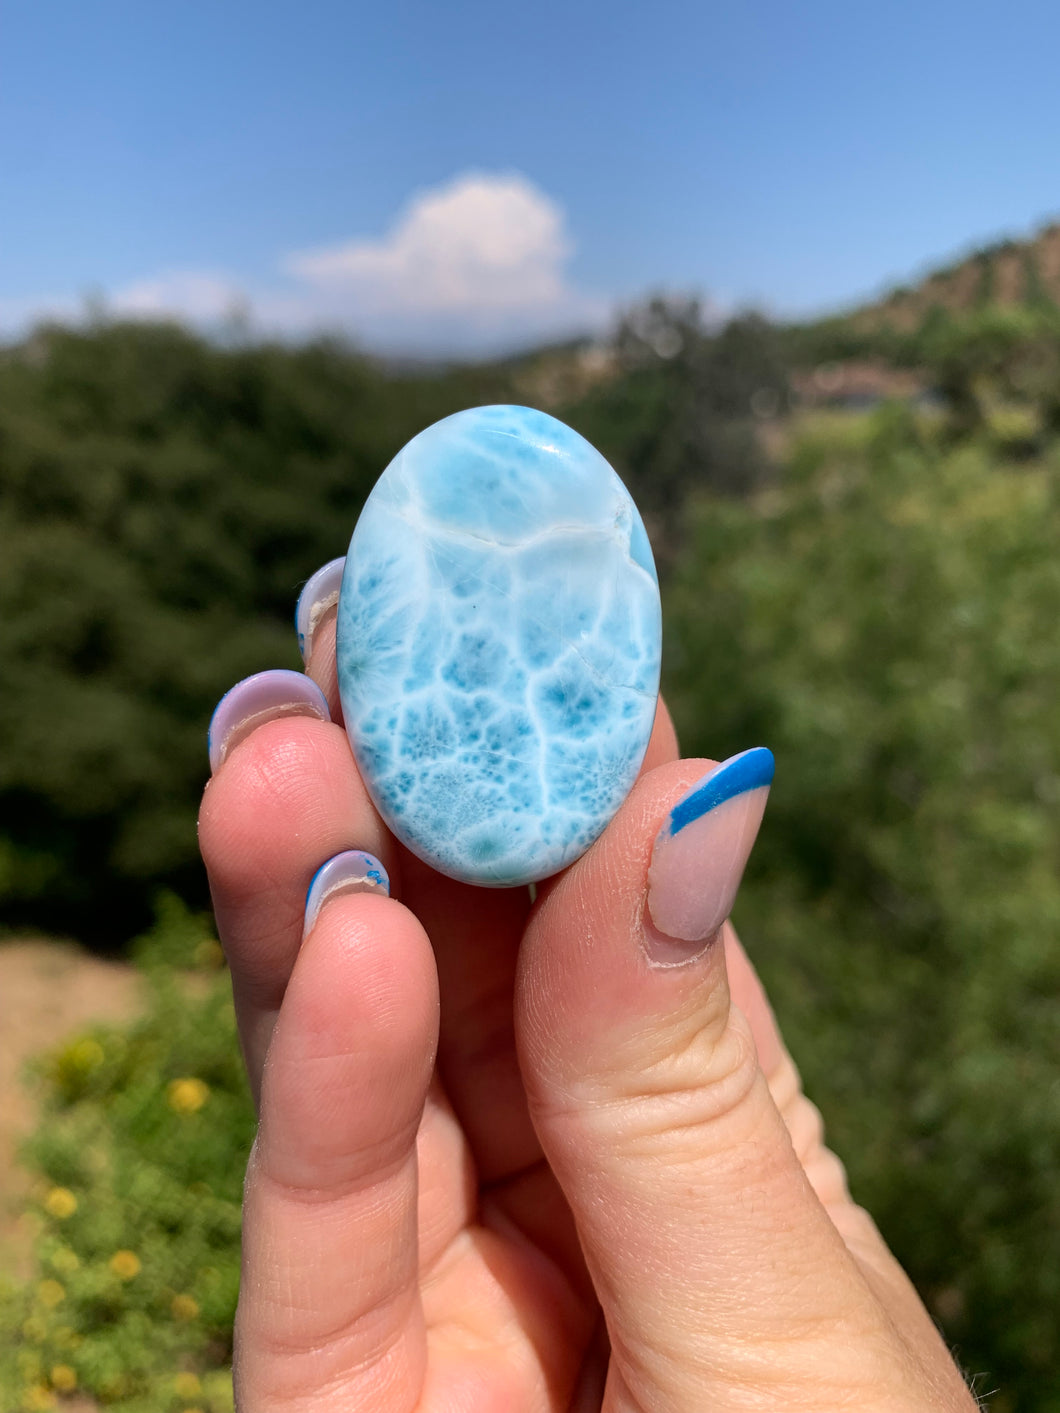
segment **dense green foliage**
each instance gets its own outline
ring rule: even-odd
[[[550,407],[585,432],[622,470],[658,534],[665,574],[667,689],[686,751],[718,757],[759,742],[774,748],[778,775],[737,918],[854,1185],[910,1271],[996,1413],[1060,1413],[1060,657],[1060,327],[1048,309],[942,315],[866,349],[850,326],[796,335],[747,318],[708,335],[693,308],[652,305],[627,320],[601,376],[576,377],[578,350],[492,368],[391,373],[334,348],[217,350],[171,328],[44,333],[0,360],[0,888],[2,916],[122,940],[161,883],[200,901],[193,828],[206,720],[217,696],[243,673],[296,660],[289,617],[300,581],[344,547],[361,497],[399,444],[434,417],[485,400],[533,401],[543,365],[559,370]],[[76,1042],[48,1067],[49,1110],[32,1150],[45,1222],[35,1287],[7,1301],[8,1329],[31,1331],[13,1378],[44,1401],[53,1366],[131,1407],[223,1409],[223,1370],[234,1285],[239,1170],[250,1132],[222,975],[187,984],[188,950],[203,937],[173,902],[144,954],[154,978],[152,1011],[137,1027]],[[866,354],[923,370],[942,400],[925,414],[888,406],[868,417],[831,413],[785,422],[788,363]],[[183,1370],[204,1387],[181,1401],[171,1380]],[[55,1189],[75,1195],[76,1212],[56,1213]]]
[[[498,399],[507,382],[493,371],[394,379],[366,361],[331,348],[218,350],[172,327],[108,327],[91,334],[46,331],[0,360],[0,899],[4,917],[112,936],[143,926],[150,894],[162,880],[203,897],[195,847],[193,802],[205,778],[205,725],[219,696],[239,678],[266,667],[299,665],[290,621],[300,585],[318,565],[344,551],[362,499],[391,455],[423,425],[461,406]]]
[[[982,305],[963,312],[932,307],[912,326],[904,330],[888,324],[865,324],[857,318],[837,318],[784,330],[777,339],[782,356],[801,367],[852,360],[865,360],[920,372],[925,393],[937,398],[946,433],[952,441],[1001,430],[1000,449],[1004,454],[1031,456],[1042,452],[1049,438],[1060,432],[1060,306],[1047,301],[1023,306]]]

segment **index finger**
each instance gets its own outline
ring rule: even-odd
[[[227,755],[206,788],[200,810],[199,843],[209,877],[218,929],[231,969],[237,1018],[252,1091],[257,1099],[266,1049],[302,940],[307,889],[316,871],[329,859],[348,849],[366,850],[381,860],[395,884],[401,867],[396,846],[364,788],[341,727],[318,719],[285,715],[257,726]]]

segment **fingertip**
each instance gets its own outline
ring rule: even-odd
[[[647,937],[650,945],[662,938],[662,947],[649,945],[649,951],[669,961],[694,957],[713,939],[730,912],[763,817],[774,772],[774,758],[766,748],[754,748],[738,754],[712,768],[673,804],[652,845],[645,909],[653,926]]]
[[[258,887],[268,879],[309,870],[301,884],[302,893],[319,862],[348,844],[350,826],[357,825],[368,848],[381,857],[387,837],[353,761],[344,732],[333,723],[300,716],[262,723],[234,752],[204,792],[199,825],[200,847],[210,873]]]
[[[371,893],[342,894],[326,899],[299,953],[271,1040],[262,1083],[262,1120],[268,1135],[269,1172],[289,1185],[319,1186],[356,1180],[366,1163],[386,1165],[386,1148],[403,1149],[412,1141],[430,1082],[437,1042],[439,990],[430,945],[420,924],[407,909],[378,890]]]
[[[724,948],[717,945],[761,816],[766,788],[738,765],[700,760],[669,761],[642,776],[611,824],[585,855],[555,880],[538,900],[520,955],[520,1044],[526,1048],[532,1070],[569,1076],[617,1076],[617,1054],[633,1055],[628,1081],[635,1086],[639,1067],[661,1062],[695,1033],[706,1046],[725,1032],[731,1011]],[[703,789],[703,782],[720,779],[734,792],[701,808],[700,818],[710,817],[710,830],[697,829],[692,818],[672,838],[674,809]],[[718,1060],[723,1069],[731,1062],[726,1051]]]
[[[667,969],[652,966],[645,943],[646,901],[652,846],[675,801],[701,778],[711,761],[679,760],[665,763],[642,775],[609,826],[587,852],[541,891],[520,954],[521,1042],[533,1049],[536,1067],[590,1070],[605,1066],[624,1034],[649,1038],[655,1016],[669,1017],[660,1031],[660,1043],[665,1045],[665,1031],[677,1018],[673,1005],[681,994],[699,992],[710,978],[666,976]],[[681,1009],[694,1010],[694,995]]]
[[[199,815],[199,845],[207,870],[218,928],[230,963],[253,1085],[264,1053],[260,1039],[250,1046],[247,1028],[259,1008],[274,1013],[280,1004],[303,936],[307,887],[323,862],[356,844],[373,853],[393,880],[397,863],[395,845],[367,794],[341,727],[303,717],[261,725],[240,747],[206,788]]]

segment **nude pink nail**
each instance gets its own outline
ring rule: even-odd
[[[755,748],[728,759],[706,775],[674,805],[654,844],[648,879],[647,910],[651,922],[645,943],[652,961],[663,964],[685,961],[703,952],[729,915],[765,810],[774,770],[773,754],[764,748]]]

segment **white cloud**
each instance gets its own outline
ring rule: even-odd
[[[286,263],[291,272],[324,289],[352,293],[365,308],[379,311],[461,314],[479,320],[495,314],[561,304],[572,297],[564,282],[563,267],[572,250],[560,207],[523,177],[466,174],[443,187],[417,194],[387,235],[379,241],[356,240],[328,248],[294,254]]]
[[[301,291],[286,307],[286,321],[312,313],[317,322],[348,329],[370,346],[393,349],[484,351],[603,327],[611,313],[609,302],[575,289],[565,273],[573,248],[562,207],[520,174],[466,173],[439,187],[416,193],[389,230],[379,239],[358,239],[289,255],[283,265]]]
[[[320,331],[345,334],[369,348],[398,353],[483,353],[601,328],[611,315],[610,302],[577,290],[568,280],[567,267],[573,248],[562,207],[523,176],[518,174],[465,173],[438,187],[416,193],[388,231],[378,239],[359,238],[283,256],[274,279],[251,285],[223,271],[172,269],[104,293],[100,302],[106,311],[123,317],[171,317],[211,328],[236,317],[259,332],[300,337]],[[12,327],[15,308],[0,306],[0,323]]]
[[[107,311],[122,317],[158,318],[176,315],[193,323],[215,323],[245,311],[248,303],[246,294],[228,277],[221,273],[189,270],[173,270],[151,278],[134,282],[111,293],[106,300]]]

